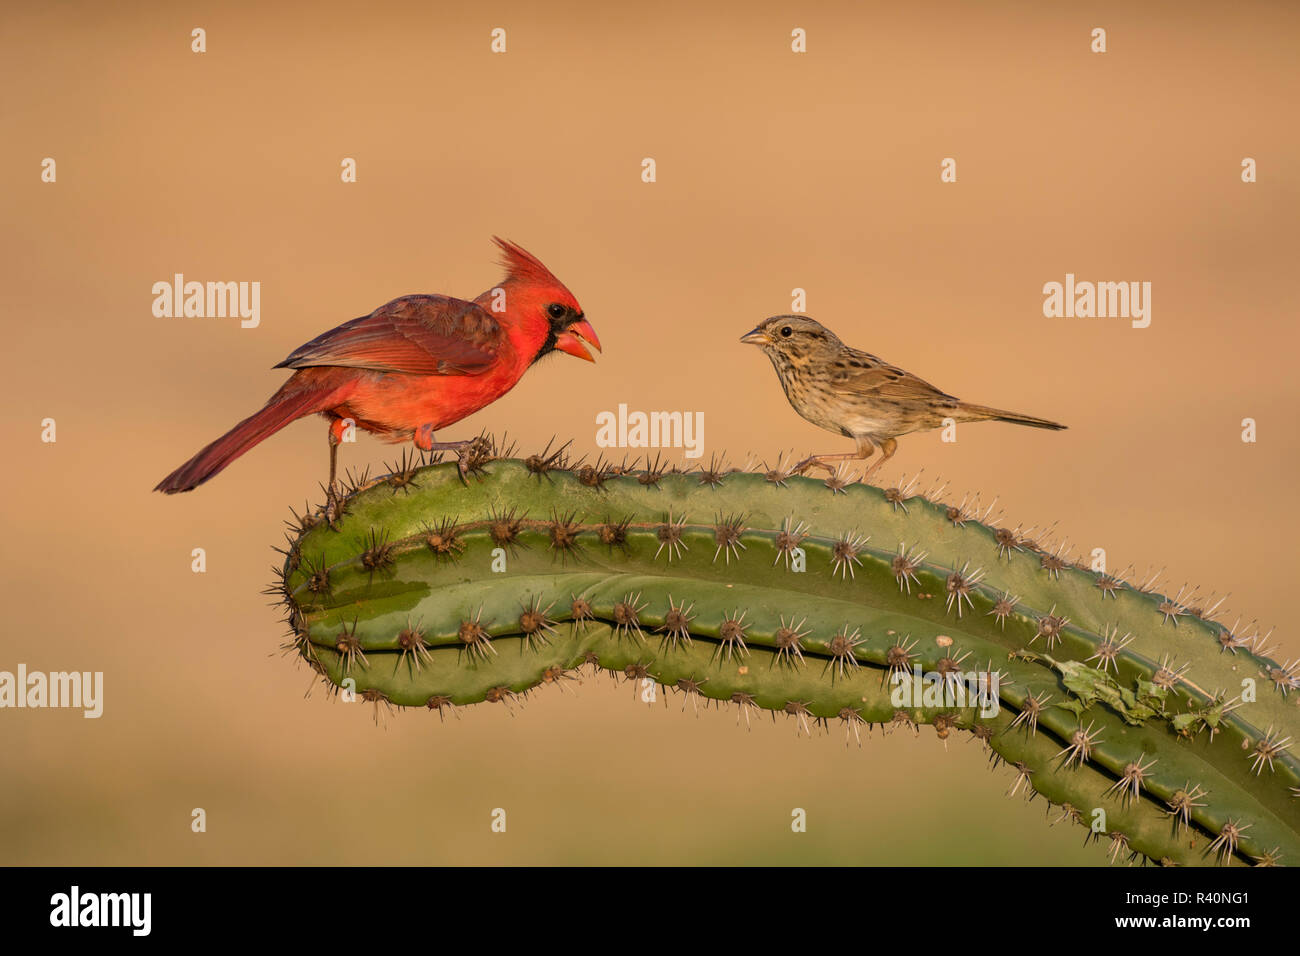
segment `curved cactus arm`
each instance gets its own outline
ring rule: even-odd
[[[558,516],[591,523],[642,519],[661,523],[671,520],[719,524],[732,518],[750,527],[780,529],[787,524],[869,537],[871,547],[890,554],[925,555],[924,563],[947,574],[964,567],[985,573],[982,594],[1018,597],[1040,619],[1050,614],[1091,633],[1140,636],[1132,646],[1147,658],[1176,672],[1195,656],[1195,674],[1184,676],[1184,686],[1195,685],[1209,701],[1219,689],[1238,697],[1247,678],[1259,684],[1252,723],[1265,727],[1297,719],[1289,690],[1300,689],[1300,662],[1280,666],[1261,650],[1265,641],[1214,622],[1212,606],[1196,593],[1168,596],[1150,592],[1153,582],[1133,583],[1114,573],[1095,572],[1071,562],[1066,551],[1036,541],[1033,528],[981,523],[971,509],[856,483],[843,485],[772,473],[712,472],[700,474],[664,473],[647,480],[647,473],[591,468],[568,471],[535,455],[523,460],[501,460],[479,465],[481,480],[465,485],[454,467],[431,467],[369,481],[348,497],[343,515],[335,524],[310,519],[300,542],[302,553],[340,556],[379,529],[392,541],[418,537],[445,522],[460,526],[512,516],[542,522]],[[1204,654],[1207,640],[1219,654]]]
[[[887,491],[771,475],[629,473],[616,476],[538,466],[534,459],[492,462],[467,487],[451,465],[415,470],[355,488],[332,522],[308,520],[288,550],[282,581],[298,650],[334,684],[351,678],[360,692],[398,705],[445,705],[508,699],[588,663],[739,705],[789,714],[806,722],[842,719],[850,728],[896,718],[973,731],[1004,760],[1023,765],[1028,785],[1081,814],[1104,811],[1112,846],[1175,862],[1272,861],[1300,852],[1295,794],[1300,772],[1287,738],[1297,714],[1287,703],[1291,670],[1239,645],[1228,630],[1110,578],[1073,568],[1002,529],[985,527],[957,510]],[[1260,676],[1268,706],[1241,707],[1216,680],[1245,673]],[[899,693],[899,682],[917,672],[937,675],[928,687],[954,692],[931,707]],[[973,702],[981,674],[995,704]],[[1271,714],[1288,721],[1261,731],[1257,722]],[[1163,650],[1172,644],[1192,666],[1186,668]],[[953,707],[964,681],[971,693]]]

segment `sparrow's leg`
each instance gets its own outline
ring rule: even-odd
[[[897,439],[893,438],[888,438],[880,443],[881,455],[864,473],[862,481],[867,482],[870,477],[888,460],[894,455],[898,444]]]
[[[832,461],[864,460],[870,457],[876,449],[876,444],[869,438],[864,436],[856,438],[857,448],[855,452],[838,454],[817,455],[809,457],[794,467],[792,474],[802,474],[810,468],[816,467],[825,469],[831,474],[835,474],[835,468],[828,463]],[[896,444],[893,439],[889,439],[891,446],[886,458],[893,453],[893,448]],[[867,473],[868,475],[879,465],[878,461]]]

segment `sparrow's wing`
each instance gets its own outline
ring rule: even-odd
[[[885,400],[904,401],[933,401],[941,404],[958,403],[959,400],[909,372],[887,363],[872,355],[856,351],[846,358],[836,362],[830,376],[830,388],[843,396],[878,397]]]
[[[477,375],[490,367],[507,341],[502,324],[483,308],[472,302],[438,295],[412,295],[393,300],[366,316],[341,324],[303,345],[274,367],[295,369],[313,366],[342,366],[421,375]]]

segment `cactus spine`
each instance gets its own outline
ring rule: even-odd
[[[1223,627],[1195,595],[1163,596],[1111,574],[1090,571],[1020,530],[983,522],[961,505],[944,505],[900,489],[710,467],[690,473],[567,463],[561,450],[511,460],[479,447],[472,452],[467,483],[454,464],[400,465],[384,478],[356,481],[334,513],[312,512],[295,522],[276,590],[287,604],[293,649],[329,682],[380,703],[436,709],[515,698],[587,664],[636,680],[653,681],[690,701],[728,701],[743,712],[785,713],[802,732],[835,721],[851,737],[876,724],[972,733],[1015,772],[1008,791],[1044,794],[1067,818],[1101,831],[1113,860],[1141,858],[1180,865],[1300,861],[1300,764],[1290,747],[1300,722],[1300,662],[1276,664],[1258,636]]]

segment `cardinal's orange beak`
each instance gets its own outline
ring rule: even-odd
[[[598,337],[590,323],[584,319],[573,322],[556,339],[555,348],[569,354],[587,361],[594,362],[594,358],[584,346],[584,342],[601,352],[601,347]]]

